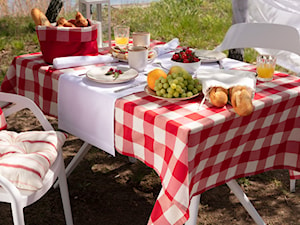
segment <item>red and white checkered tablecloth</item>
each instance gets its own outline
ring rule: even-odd
[[[12,93],[20,95],[25,96],[33,100],[41,109],[45,114],[53,116],[57,116],[57,98],[58,78],[64,72],[57,70],[53,70],[51,65],[45,63],[42,57],[42,53],[33,53],[15,57],[9,68],[7,73],[1,85],[0,91],[5,92]]]
[[[116,102],[115,113],[115,148],[122,154],[137,158],[152,168],[154,168],[160,177],[162,184],[162,189],[151,214],[148,224],[164,225],[169,224],[183,225],[189,217],[189,206],[192,196],[199,194],[207,190],[237,178],[256,174],[273,169],[290,169],[300,171],[300,78],[283,74],[277,74],[272,82],[257,83],[257,90],[253,102],[255,110],[250,116],[240,117],[235,114],[230,106],[221,109],[213,107],[207,103],[198,111],[198,105],[203,97],[172,103],[152,97],[143,92],[124,97]]]
[[[21,55],[14,58],[2,83],[0,89],[0,91],[10,93],[18,94],[29,98],[33,100],[41,109],[44,113],[48,115],[57,117],[57,102],[58,80],[60,76],[65,73],[72,73],[76,74],[85,73],[89,69],[93,67],[102,66],[103,64],[92,65],[88,66],[70,68],[58,70],[54,69],[52,65],[47,64],[43,59],[42,54],[40,52],[22,55]],[[151,47],[158,45],[164,44],[165,42],[155,40],[151,40]],[[106,54],[107,50],[99,53],[102,54]],[[115,45],[113,41],[112,46]],[[133,41],[131,39],[130,43]]]
[[[183,224],[188,217],[188,210],[189,202],[192,196],[236,178],[263,172],[272,169],[282,168],[299,170],[300,164],[298,159],[299,149],[300,116],[299,102],[299,78],[282,74],[278,74],[273,82],[258,83],[254,101],[255,111],[250,117],[239,117],[234,114],[231,109],[218,109],[204,105],[202,109],[198,111],[198,104],[202,97],[194,99],[170,104],[166,101],[158,100],[143,93],[136,94],[117,100],[116,105],[115,125],[116,129],[115,142],[117,149],[120,153],[138,158],[157,171],[162,181],[163,188],[154,207],[148,224]],[[1,91],[22,95],[31,99],[48,115],[57,116],[57,95],[59,77],[64,73],[71,72],[75,74],[85,73],[87,67],[79,67],[60,70],[55,70],[43,61],[41,53],[34,53],[15,57],[1,85]],[[300,179],[300,176],[291,172],[290,175],[292,179]]]

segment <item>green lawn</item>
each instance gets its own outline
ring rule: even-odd
[[[112,8],[112,26],[122,24],[130,26],[131,32],[138,31],[147,31],[151,33],[151,38],[164,41],[169,41],[175,37],[179,38],[181,45],[195,48],[208,49],[213,49],[221,42],[227,30],[231,24],[231,18],[232,14],[231,7],[231,0],[195,0],[191,1],[173,0],[163,0],[151,3],[149,7],[141,7],[137,4],[130,7]],[[6,73],[9,65],[14,57],[22,54],[40,51],[33,21],[28,12],[28,16],[18,17],[6,17],[0,18],[0,80],[2,80]],[[64,18],[71,19],[75,14],[75,8],[73,13],[63,14]],[[254,57],[250,53],[250,58],[246,55],[246,61],[252,61]]]

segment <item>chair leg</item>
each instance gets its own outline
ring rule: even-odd
[[[86,17],[87,19],[91,19],[91,5],[87,3],[86,6]]]
[[[77,166],[82,159],[88,152],[92,146],[92,145],[88,144],[90,143],[85,142],[84,143],[81,147],[78,152],[69,164],[66,169],[66,176],[68,177]]]
[[[199,202],[200,204],[200,199],[201,195],[200,194],[198,195],[193,197],[190,204],[189,211],[190,217],[186,223],[184,224],[187,225],[197,225],[198,212]]]
[[[261,225],[266,225],[265,223],[260,216],[248,198],[239,185],[236,181],[237,180],[232,180],[226,183],[231,190],[239,200],[240,202],[250,215],[256,223],[256,224]]]
[[[25,225],[24,218],[23,206],[22,208],[18,203],[19,202],[12,202],[11,205],[13,220],[14,225]]]
[[[68,225],[73,225],[73,221],[71,208],[69,194],[68,187],[64,166],[63,159],[61,162],[61,169],[58,176],[58,180],[60,189],[61,198],[62,200],[65,217],[66,223]]]
[[[92,146],[86,142],[84,142],[84,143],[81,147],[77,153],[68,165],[65,170],[66,176],[67,178],[71,173],[76,167],[82,159],[88,152]],[[59,184],[58,185],[58,181],[56,181],[55,185],[54,183],[54,188],[57,188]]]
[[[111,9],[110,2],[109,0],[108,7],[108,35],[109,41],[108,39],[109,43],[109,49],[111,49]]]
[[[102,22],[102,4],[100,3],[101,4],[97,4],[97,20]]]
[[[295,192],[296,180],[294,179],[290,179],[290,192]]]

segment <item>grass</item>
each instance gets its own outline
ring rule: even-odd
[[[139,8],[137,7],[121,9],[117,14],[113,16],[114,20],[113,23],[114,25],[122,23],[130,26],[131,31],[146,31],[150,32],[152,38],[167,41],[175,37],[179,38],[181,45],[200,48],[212,49],[222,40],[224,35],[231,23],[231,0],[217,0],[213,1],[205,0],[183,1],[169,0],[163,0],[161,1],[152,3],[149,8]]]
[[[139,5],[132,5],[129,7],[112,8],[112,27],[116,25],[123,24],[130,26],[131,32],[138,31],[147,31],[151,33],[151,38],[164,41],[169,41],[175,37],[179,38],[181,45],[202,49],[213,49],[222,41],[225,34],[231,23],[232,11],[231,4],[231,0],[196,0],[190,1],[168,0],[161,0],[158,2],[153,2],[147,7],[142,7]],[[35,25],[30,15],[30,8],[40,6],[42,11],[46,11],[47,5],[36,0],[35,4],[26,5],[27,9],[21,8],[20,12],[16,12],[12,15],[9,14],[4,17],[0,17],[0,83],[5,75],[11,62],[15,56],[40,51],[39,44],[35,30]],[[69,9],[69,5],[68,0],[65,5],[68,10],[63,9],[60,15],[70,19],[74,17],[76,9]],[[255,59],[256,53],[252,50],[246,50],[245,55],[245,60],[252,63]],[[0,0],[0,11],[3,7],[3,0]],[[107,12],[107,7],[104,13],[104,19]],[[18,0],[14,1],[19,5]]]
[[[209,49],[213,49],[217,44],[221,42],[226,31],[231,24],[231,0],[199,0],[189,1],[166,0],[151,3],[149,7],[140,7],[136,4],[131,7],[112,8],[112,26],[119,24],[125,24],[130,26],[131,32],[136,31],[150,31],[152,39],[156,39],[166,41],[170,40],[175,37],[178,37],[182,46],[188,46],[196,48]],[[1,53],[0,70],[0,81],[4,77],[13,58],[18,55],[39,51],[39,45],[35,31],[33,22],[30,16],[30,9],[26,15],[18,16],[10,15],[0,18],[0,49]],[[62,12],[61,16],[68,18],[75,13],[68,13]]]

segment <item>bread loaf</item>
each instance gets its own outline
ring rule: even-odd
[[[234,87],[233,87],[229,90],[231,102],[233,108],[237,114],[241,116],[245,116],[249,115],[253,112],[254,108],[252,102],[252,95],[251,91],[248,90],[247,87],[243,86],[236,86]]]
[[[34,21],[37,27],[39,25],[46,26],[51,26],[50,22],[49,21],[45,15],[45,14],[41,12],[38,8],[34,8],[31,10],[31,14],[32,18]]]
[[[222,107],[226,105],[228,101],[228,90],[221,87],[212,87],[209,93],[210,102],[215,106],[218,107]]]
[[[60,17],[57,21],[57,26],[62,27],[60,26],[67,27],[74,27],[76,26],[72,23],[68,21],[63,17]]]
[[[76,27],[86,27],[88,26],[88,22],[86,18],[79,12],[77,12],[75,18],[75,23]]]

